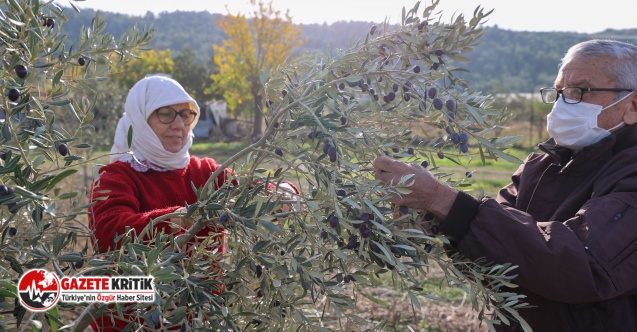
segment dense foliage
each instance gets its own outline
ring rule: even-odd
[[[35,268],[45,268],[59,275],[76,274],[91,253],[89,235],[84,222],[86,188],[65,185],[69,179],[75,177],[80,166],[90,163],[82,155],[95,132],[93,124],[98,90],[109,70],[134,58],[134,53],[151,39],[150,31],[128,30],[118,38],[104,32],[104,21],[97,15],[89,24],[81,28],[76,40],[69,40],[61,31],[70,9],[64,11],[51,4],[40,4],[39,0],[17,1],[0,1],[0,54],[2,61],[0,68],[0,116],[0,160],[0,307],[2,311],[0,330],[24,328],[26,322],[35,330],[55,330],[61,326],[61,312],[69,309],[61,306],[41,315],[34,314],[18,304],[16,284],[22,272]]]

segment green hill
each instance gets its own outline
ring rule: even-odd
[[[465,78],[471,81],[473,87],[486,93],[507,92],[518,93],[536,91],[539,87],[551,85],[555,77],[559,61],[567,49],[575,43],[594,38],[607,38],[630,42],[637,42],[637,29],[621,30],[608,30],[594,34],[559,32],[539,32],[515,31],[500,29],[496,26],[484,28],[483,44],[466,56],[473,61],[466,66],[470,71]],[[213,54],[213,44],[218,44],[226,37],[216,25],[214,20],[222,15],[205,12],[188,12],[178,11],[156,15],[149,12],[144,16],[132,16],[114,13],[103,13],[106,18],[108,32],[118,36],[129,27],[136,25],[140,27],[153,27],[157,30],[149,47],[156,49],[170,49],[173,56],[178,55],[184,47],[190,47],[197,55],[197,59],[203,64],[208,64]],[[296,52],[311,51],[326,52],[341,48],[346,48],[365,37],[372,23],[368,22],[342,22],[330,24],[316,24],[302,25],[303,36],[308,41]],[[71,39],[75,41],[82,25],[89,26],[96,12],[92,10],[84,10],[78,14],[74,14],[64,28]]]

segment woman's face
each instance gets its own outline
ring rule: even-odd
[[[186,142],[193,122],[188,120],[184,121],[185,118],[193,117],[192,121],[196,115],[196,111],[190,109],[189,103],[180,103],[161,108],[153,112],[147,121],[149,125],[153,130],[161,142],[164,149],[170,152],[176,153],[180,151]],[[181,112],[181,114],[175,114],[175,112]],[[174,120],[170,120],[174,115]]]

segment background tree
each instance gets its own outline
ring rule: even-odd
[[[275,68],[291,55],[295,48],[304,42],[300,38],[301,30],[300,26],[294,25],[288,12],[283,16],[280,11],[274,10],[271,3],[267,5],[259,0],[258,7],[253,13],[250,24],[246,16],[239,14],[229,14],[215,21],[228,38],[219,45],[214,44],[214,62],[219,68],[219,73],[212,75],[213,82],[212,91],[222,90],[225,99],[230,109],[236,109],[240,104],[251,102],[254,106],[253,136],[260,136],[262,132],[263,113],[265,112],[263,96],[263,88],[260,78],[261,72],[271,68]],[[256,5],[256,0],[251,0],[252,5]]]
[[[149,50],[139,53],[136,59],[124,65],[112,74],[112,78],[118,81],[123,88],[130,89],[137,81],[150,74],[166,74],[172,76],[173,74],[175,65],[169,48],[164,50]]]
[[[173,58],[174,65],[173,78],[182,84],[185,90],[196,100],[201,102],[206,101],[213,95],[211,94],[206,94],[204,90],[212,84],[211,74],[212,76],[212,70],[198,60],[194,51],[189,47],[185,47],[178,55]]]

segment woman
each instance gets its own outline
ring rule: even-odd
[[[141,80],[133,86],[128,95],[125,104],[125,112],[118,124],[111,153],[111,163],[101,168],[99,177],[94,184],[92,201],[96,204],[90,209],[91,227],[94,231],[100,253],[119,248],[114,237],[124,234],[128,227],[139,235],[152,219],[174,212],[184,212],[184,203],[195,203],[197,199],[191,183],[198,187],[203,186],[209,177],[220,165],[213,159],[190,156],[189,152],[194,136],[192,131],[199,117],[199,109],[195,100],[190,97],[179,83],[170,78],[161,76],[151,76]],[[172,234],[174,229],[186,230],[193,222],[179,218],[172,218],[167,222],[158,223],[154,230]],[[220,186],[233,174],[232,170],[227,169],[219,175],[216,185]],[[133,134],[129,154],[128,133],[131,126]]]
[[[90,210],[90,226],[95,235],[97,251],[108,252],[119,248],[116,238],[126,232],[127,228],[139,236],[151,220],[173,212],[185,212],[185,204],[192,204],[198,200],[192,186],[203,187],[211,174],[221,166],[211,158],[201,158],[188,155],[194,136],[192,131],[199,117],[199,109],[196,102],[189,96],[178,82],[164,76],[153,76],[142,79],[131,88],[125,103],[125,112],[118,124],[111,153],[111,163],[101,168],[92,192],[93,205]],[[191,219],[171,218],[156,224],[152,231],[170,234],[180,234],[193,224]],[[93,325],[93,330],[106,331],[120,331],[129,323],[116,318],[117,314],[113,313],[99,317]],[[197,238],[213,236],[217,247],[210,249],[219,251],[222,256],[225,251],[225,234],[213,224],[199,232]],[[233,177],[234,172],[227,168],[217,178],[215,189]],[[128,133],[131,126],[133,134],[129,154]],[[146,239],[152,239],[153,235],[146,235]]]

